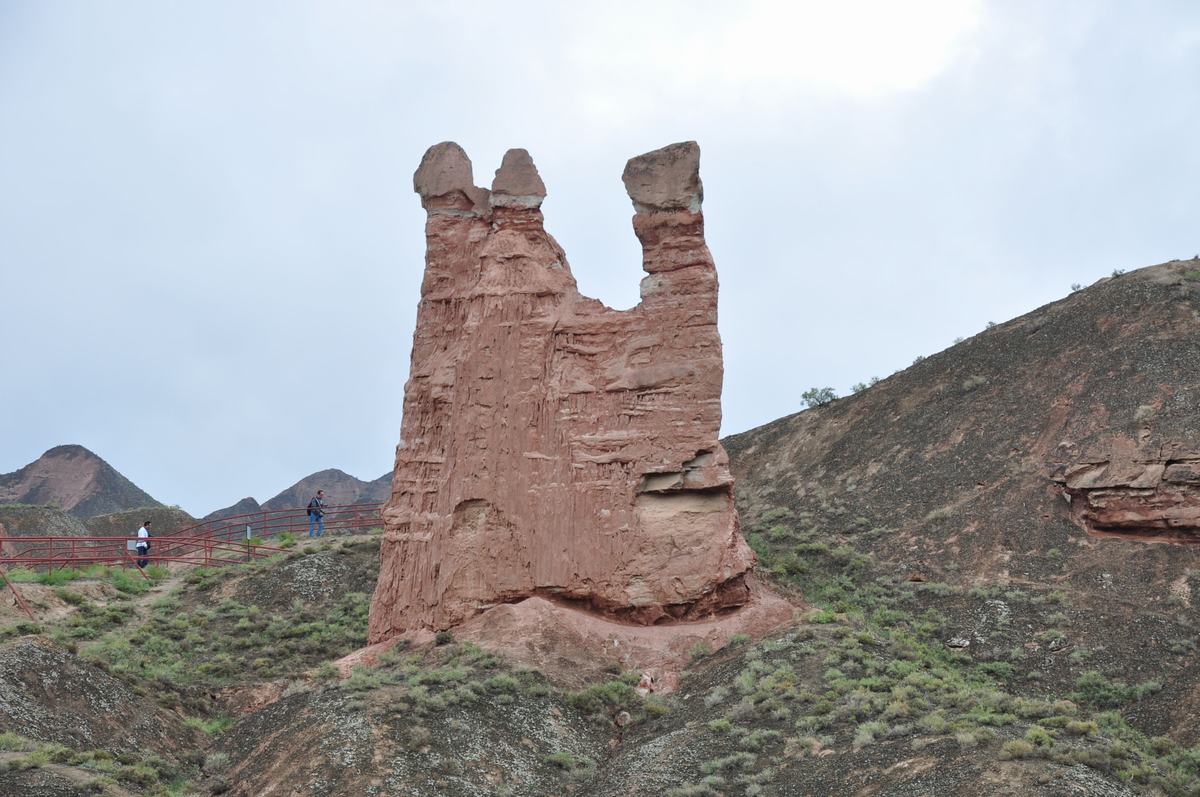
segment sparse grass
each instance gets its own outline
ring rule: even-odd
[[[860,748],[887,738],[926,735],[913,746],[924,746],[930,736],[949,737],[963,751],[995,745],[997,755],[1006,758],[1048,757],[1067,765],[1084,764],[1170,795],[1187,793],[1180,785],[1200,779],[1200,752],[1162,741],[1158,750],[1113,710],[1157,691],[1158,682],[1129,685],[1094,672],[1079,677],[1070,695],[1021,696],[1017,689],[1044,676],[1030,668],[1035,659],[1069,646],[1071,640],[1055,626],[1034,634],[1035,647],[1013,646],[1005,660],[975,662],[972,655],[945,647],[949,632],[944,617],[921,604],[970,601],[976,605],[998,599],[1037,612],[1045,623],[1071,627],[1066,612],[1052,611],[1042,617],[1040,606],[1067,606],[1068,598],[1062,590],[1039,592],[994,585],[975,587],[965,594],[938,586],[905,584],[890,574],[879,575],[869,557],[830,542],[837,536],[817,532],[803,515],[792,514],[791,528],[758,535],[755,549],[769,577],[801,592],[812,609],[801,632],[747,648],[743,669],[706,693],[703,704],[718,715],[705,724],[710,734],[739,743],[762,730],[781,730],[792,742],[758,735],[762,755],[777,756],[785,749],[800,750],[794,739],[826,737],[830,746],[842,744]],[[1070,661],[1077,664],[1091,655],[1080,648]],[[817,675],[798,675],[804,661]]]
[[[214,737],[219,735],[232,724],[232,719],[224,715],[220,715],[208,719],[197,717],[189,717],[185,719],[185,724],[190,727],[197,729],[209,736]]]
[[[132,632],[109,633],[84,655],[105,663],[112,672],[139,680],[151,678],[180,690],[189,685],[222,686],[247,677],[262,679],[277,678],[300,672],[323,660],[343,655],[362,645],[366,637],[367,596],[361,593],[346,593],[333,606],[323,609],[297,604],[288,613],[266,612],[257,606],[226,600],[211,608],[198,607],[184,612],[174,598],[156,601],[146,622]],[[195,586],[200,589],[206,576],[199,577]],[[135,583],[147,584],[135,574]]]
[[[949,507],[942,507],[930,511],[924,518],[924,522],[930,523],[948,519],[953,516],[953,510]]]

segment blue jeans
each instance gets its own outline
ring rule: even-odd
[[[315,526],[317,530],[315,537],[319,537],[323,535],[324,527],[323,516],[315,514],[309,514],[309,528],[308,537],[314,537],[313,530]]]

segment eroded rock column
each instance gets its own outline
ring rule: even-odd
[[[371,609],[370,636],[373,643],[412,629],[447,629],[495,605],[540,596],[643,625],[696,618],[742,605],[751,597],[746,577],[755,559],[740,534],[727,458],[718,441],[723,367],[717,320],[717,276],[703,233],[697,144],[678,144],[632,159],[623,177],[636,210],[633,226],[643,246],[642,301],[630,311],[615,311],[579,294],[564,253],[543,227],[544,186],[527,151],[508,151],[489,191],[474,186],[470,161],[458,145],[447,142],[429,149],[413,179],[427,214],[427,254],[391,498],[385,508],[381,574]]]

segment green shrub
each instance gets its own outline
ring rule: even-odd
[[[1000,757],[1005,760],[1014,759],[1023,759],[1035,756],[1035,746],[1026,741],[1022,740],[1010,740],[1003,745],[1001,750]]]
[[[80,606],[88,602],[86,597],[80,594],[64,588],[55,589],[55,595],[61,600],[73,606]]]
[[[189,717],[185,719],[185,724],[202,732],[211,737],[217,736],[232,724],[231,718],[223,715],[207,719],[195,717]]]
[[[640,708],[641,698],[631,683],[632,677],[621,678],[591,685],[584,689],[567,695],[568,702],[577,708],[587,713],[600,713],[606,711],[630,710]]]
[[[129,594],[140,594],[144,593],[150,589],[150,583],[142,576],[125,569],[116,569],[111,572],[110,580],[112,584],[118,591]]]
[[[877,721],[870,721],[861,724],[857,727],[853,742],[854,747],[858,748],[872,743],[879,737],[887,732],[888,727],[885,723]]]
[[[710,731],[717,733],[727,733],[731,730],[732,726],[731,722],[728,718],[722,717],[708,722],[707,726]]]
[[[1077,702],[1086,703],[1101,708],[1115,708],[1131,700],[1138,700],[1161,689],[1161,684],[1155,680],[1132,686],[1119,681],[1111,681],[1101,673],[1093,670],[1084,673],[1076,680],[1076,690],[1070,697]]]
[[[839,398],[832,387],[818,388],[814,387],[801,393],[801,400],[807,408],[814,408],[827,405]]]
[[[40,573],[37,579],[40,584],[51,586],[60,586],[83,577],[83,574],[78,570],[71,568],[59,568]]]
[[[749,752],[739,751],[727,756],[707,761],[701,765],[701,772],[706,775],[710,775],[723,771],[735,772],[740,771],[749,771],[757,761],[757,756]]]
[[[28,568],[22,567],[18,567],[7,571],[6,576],[9,581],[15,583],[34,583],[38,581],[40,577],[38,573]]]

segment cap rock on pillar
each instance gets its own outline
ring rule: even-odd
[[[700,149],[696,142],[690,141],[670,145],[629,160],[621,177],[637,212],[674,211],[700,212],[703,195],[703,188],[699,175],[699,163]]]
[[[501,166],[496,172],[492,185],[490,202],[493,207],[512,207],[539,208],[546,195],[545,186],[528,152],[524,149],[509,149],[504,155]]]
[[[430,147],[426,152],[413,177],[414,191],[421,196],[422,206],[428,210],[447,205],[452,206],[457,195],[461,195],[475,207],[487,207],[487,190],[474,186],[471,160],[458,143],[446,141]]]

